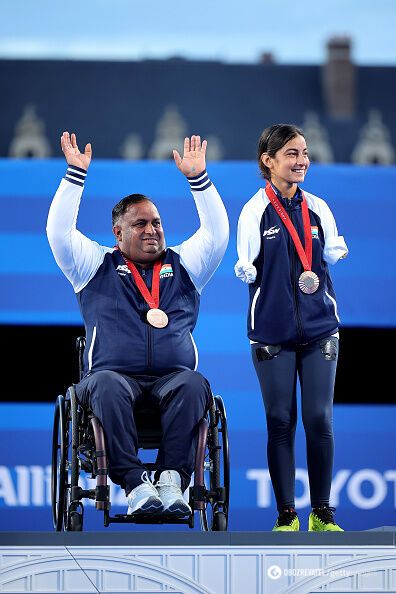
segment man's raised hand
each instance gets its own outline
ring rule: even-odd
[[[177,150],[173,150],[173,154],[176,165],[183,174],[188,177],[193,177],[198,175],[206,169],[206,161],[205,157],[207,145],[207,141],[205,139],[201,145],[201,140],[200,136],[191,136],[190,140],[187,136],[184,141],[184,148],[183,159],[180,155]]]
[[[67,163],[87,170],[90,164],[92,156],[92,150],[90,142],[85,147],[84,153],[81,153],[78,147],[76,139],[76,136],[73,132],[70,136],[69,132],[65,131],[61,137],[61,147],[66,159]]]

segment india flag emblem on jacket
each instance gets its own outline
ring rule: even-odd
[[[316,226],[311,226],[312,238],[317,239],[318,237],[318,227]]]
[[[172,265],[170,264],[163,264],[160,271],[160,279],[162,278],[173,277],[173,272]]]

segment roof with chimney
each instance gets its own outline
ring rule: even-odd
[[[59,137],[63,130],[77,131],[81,143],[92,141],[96,158],[165,159],[170,157],[172,148],[181,146],[184,136],[198,133],[209,140],[210,159],[255,160],[257,140],[264,128],[274,123],[289,122],[301,126],[306,134],[312,159],[321,162],[347,162],[389,163],[395,161],[396,121],[394,117],[394,98],[396,90],[396,67],[353,66],[343,54],[338,63],[329,61],[323,66],[294,66],[273,64],[266,56],[264,63],[252,65],[233,65],[216,62],[204,62],[175,59],[163,61],[120,62],[0,60],[0,79],[4,82],[1,95],[0,156],[27,157],[59,156]]]

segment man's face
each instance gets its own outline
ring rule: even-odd
[[[119,220],[117,224],[113,227],[113,231],[118,243],[119,248],[124,255],[133,262],[142,265],[147,265],[157,260],[165,248],[165,239],[160,217],[157,209],[152,202],[146,200],[139,203],[130,205],[125,213]]]

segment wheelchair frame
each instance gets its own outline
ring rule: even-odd
[[[169,514],[118,514],[111,516],[110,488],[108,484],[107,457],[103,430],[99,421],[90,410],[84,409],[78,401],[74,384],[68,388],[65,396],[59,394],[55,406],[52,445],[52,458],[51,491],[53,524],[56,531],[83,531],[84,510],[83,499],[91,499],[95,501],[95,508],[104,512],[104,526],[108,527],[112,523],[158,524],[188,524],[190,528],[194,528],[194,512],[198,511],[201,529],[205,531],[227,531],[228,523],[230,478],[228,436],[226,414],[222,398],[214,394],[206,415],[199,423],[194,476],[194,484],[189,489],[189,503],[193,513],[182,519]],[[152,408],[135,412],[135,419],[138,429],[139,449],[157,449],[161,438],[160,417],[157,417],[157,427],[147,424],[148,413],[153,418]],[[91,489],[83,489],[78,485],[81,471],[88,473],[96,480],[96,487]],[[85,343],[85,337],[78,337],[76,343],[79,365],[79,377],[82,378],[82,362]],[[155,470],[155,463],[144,464],[148,471]]]

